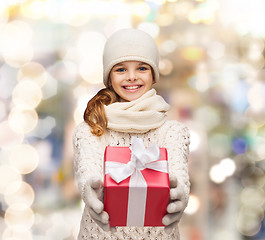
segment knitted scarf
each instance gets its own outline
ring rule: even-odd
[[[116,102],[105,107],[106,115],[108,119],[108,128],[117,131],[122,132],[143,133],[148,131],[159,127],[165,122],[167,118],[166,113],[170,107],[164,100],[161,96],[157,95],[155,89],[151,89],[139,98],[135,100],[128,102]]]

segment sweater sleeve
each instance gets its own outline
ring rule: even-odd
[[[166,146],[168,154],[169,170],[169,176],[176,176],[179,184],[181,185],[184,191],[186,202],[188,204],[189,195],[190,191],[190,184],[188,170],[188,158],[189,152],[190,136],[188,128],[182,124],[176,121],[168,121],[166,125],[165,131],[166,129],[165,148]]]
[[[87,183],[90,179],[95,177],[98,178],[103,179],[103,175],[102,164],[104,152],[104,146],[101,145],[98,137],[94,135],[90,132],[90,128],[87,124],[83,122],[76,127],[73,136],[73,145],[74,155],[73,164],[75,177],[79,190],[81,196],[85,203],[85,188]]]

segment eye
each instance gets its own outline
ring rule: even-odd
[[[141,67],[139,67],[140,72],[141,71],[145,71],[149,69],[148,68],[143,66]]]
[[[114,71],[118,72],[124,72],[125,70],[125,68],[119,68]]]

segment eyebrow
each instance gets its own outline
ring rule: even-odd
[[[125,66],[125,64],[123,63],[119,63],[114,66],[116,67]],[[143,62],[139,62],[138,66],[143,65],[150,65],[148,64]]]

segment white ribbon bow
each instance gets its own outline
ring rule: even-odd
[[[132,137],[131,146],[130,148],[131,152],[131,160],[127,164],[118,162],[106,161],[105,164],[105,174],[109,174],[112,179],[116,182],[119,183],[127,178],[131,176],[129,184],[129,198],[128,203],[127,222],[127,226],[144,226],[145,210],[147,190],[147,184],[140,170],[146,169],[150,169],[162,172],[168,173],[168,165],[166,160],[156,161],[161,158],[160,151],[156,143],[147,148],[146,149],[143,142],[140,138]]]

